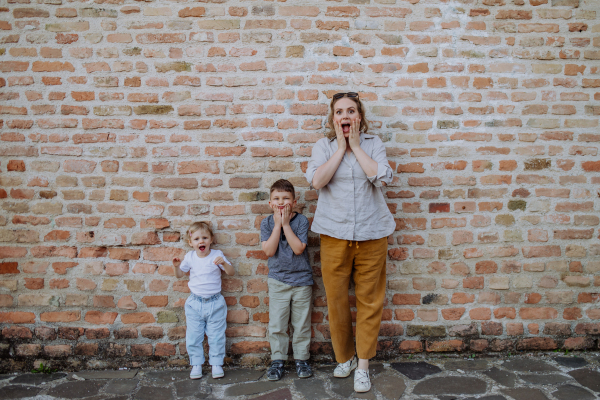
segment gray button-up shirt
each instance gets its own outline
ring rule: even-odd
[[[387,160],[385,147],[379,137],[372,135],[361,133],[360,138],[360,146],[378,165],[377,176],[367,177],[353,153],[345,153],[344,157],[337,170],[327,185],[320,189],[316,211],[311,229],[315,233],[323,234],[340,239],[356,241],[373,240],[388,236],[395,231],[395,221],[385,201],[382,190],[382,182],[389,184],[392,180],[392,170]],[[338,148],[336,137],[332,139],[322,138],[313,146],[311,159],[307,166],[306,179],[311,183],[316,170],[330,159]]]

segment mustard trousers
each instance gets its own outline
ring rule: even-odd
[[[320,235],[321,268],[327,299],[331,339],[337,362],[342,363],[348,361],[356,353],[360,359],[369,359],[375,356],[385,296],[386,276],[387,238],[365,241],[351,241],[338,239],[325,235]],[[355,284],[355,290],[357,314],[356,319],[356,350],[355,352],[354,338],[349,300],[349,288],[351,276]]]

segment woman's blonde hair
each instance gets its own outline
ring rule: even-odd
[[[185,238],[186,242],[189,242],[192,234],[197,231],[199,230],[203,230],[205,232],[209,233],[209,234],[212,240],[213,236],[214,236],[210,226],[208,223],[201,221],[197,221],[199,222],[194,222],[187,230],[185,234]]]
[[[328,129],[329,129],[326,133],[326,137],[331,140],[336,137],[335,129],[333,121],[334,113],[334,107],[336,102],[344,98],[354,101],[361,119],[360,126],[360,132],[367,133],[369,128],[369,124],[366,118],[363,104],[358,96],[354,97],[348,97],[346,92],[342,97],[334,98],[332,95],[332,99],[330,103],[328,119]]]

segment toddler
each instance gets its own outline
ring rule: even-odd
[[[189,245],[194,249],[185,255],[183,261],[175,256],[172,261],[175,268],[175,276],[180,279],[185,273],[190,272],[189,286],[191,293],[185,303],[186,327],[186,346],[192,368],[190,379],[200,379],[202,375],[202,365],[205,361],[203,345],[204,334],[208,337],[209,351],[209,361],[212,367],[212,378],[220,378],[224,376],[222,365],[224,360],[226,340],[225,334],[226,326],[227,306],[224,298],[221,294],[221,269],[228,275],[235,275],[235,270],[220,250],[210,250],[213,239],[213,234],[208,224],[204,222],[195,222],[187,229],[186,236]]]

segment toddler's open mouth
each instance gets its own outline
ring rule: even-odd
[[[200,247],[199,245],[199,250],[202,251],[204,251],[206,248],[206,246],[202,245]]]

